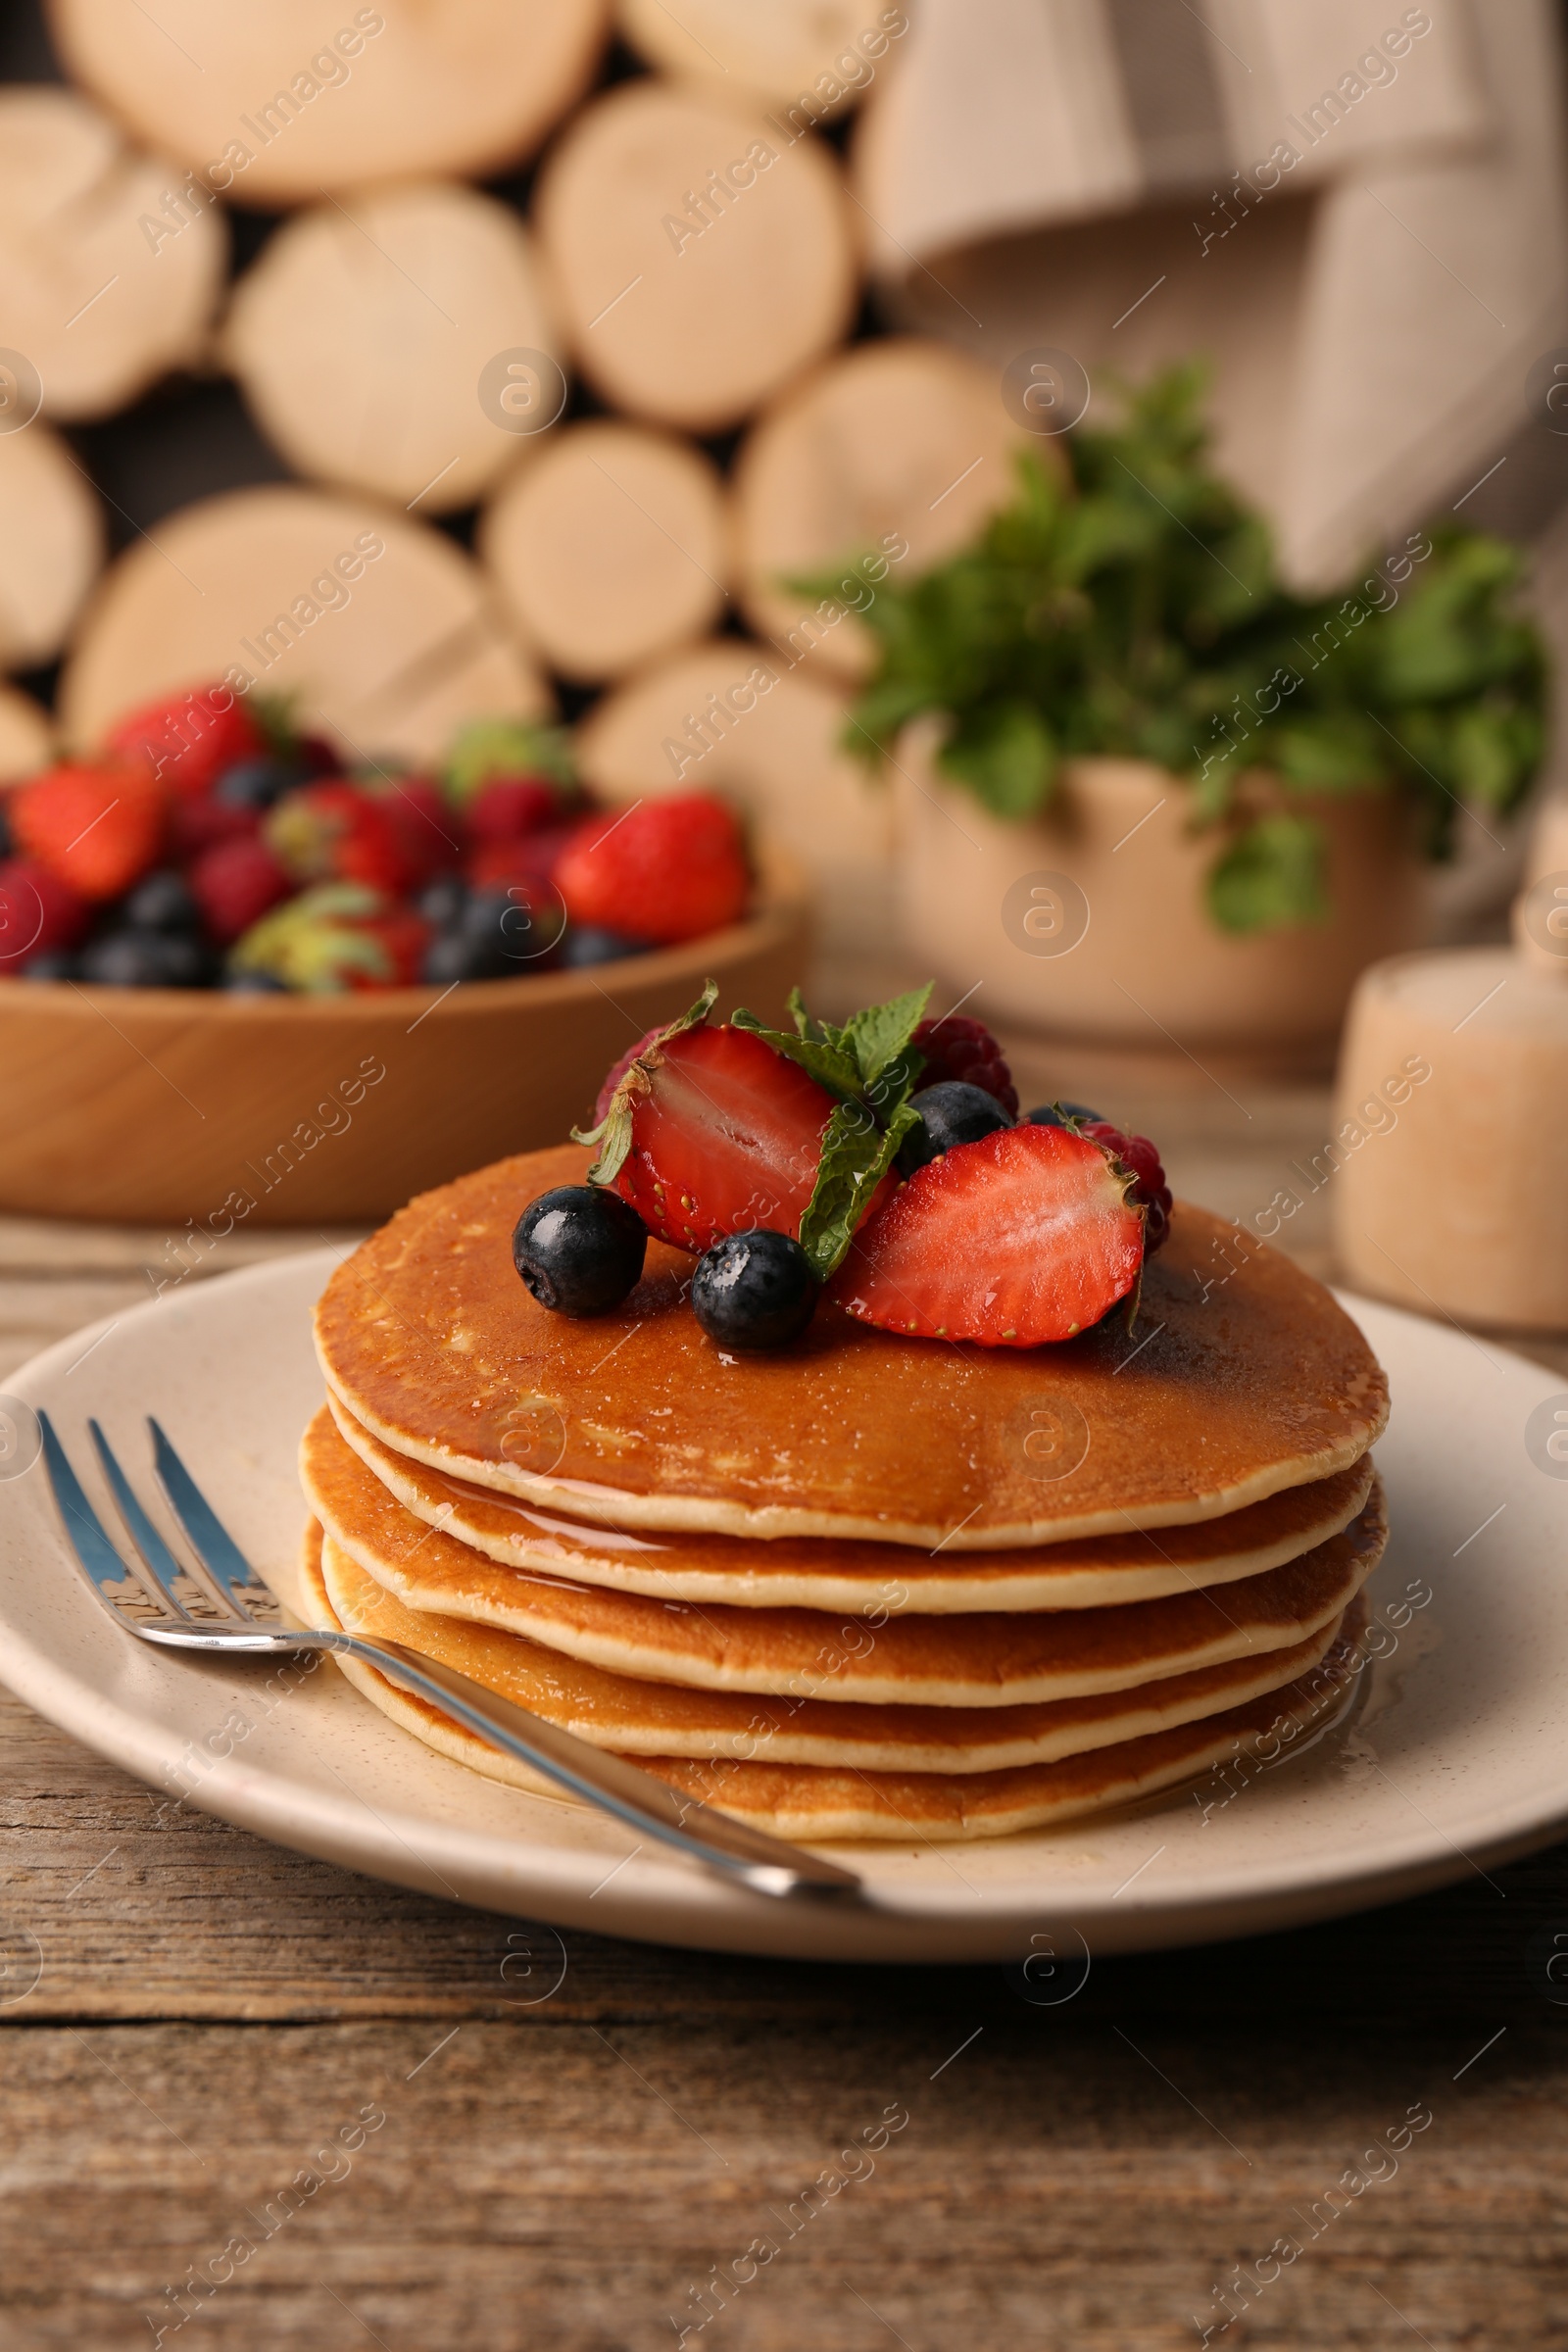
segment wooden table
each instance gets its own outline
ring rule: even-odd
[[[1188,1952],[1095,1962],[1086,1985],[1055,2007],[1027,2002],[1002,1967],[854,1970],[709,1957],[554,1932],[420,1898],[288,1853],[154,1795],[0,1694],[5,1800],[0,2060],[6,2087],[0,2344],[98,2352],[173,2342],[392,2352],[632,2352],[671,2345],[821,2352],[1117,2352],[1216,2345],[1541,2352],[1568,2341],[1568,2049],[1545,1965],[1554,1932],[1568,1944],[1568,1847],[1462,1880],[1444,1893],[1314,1931]],[[1121,1072],[1110,1107],[1158,1134],[1180,1192],[1247,1219],[1326,1129],[1327,1092]],[[164,1238],[0,1220],[0,1378],[37,1347],[148,1295]],[[1316,1271],[1330,1269],[1326,1204],[1306,1205],[1285,1237]],[[1029,1099],[1079,1089],[1037,1055],[1022,1057]],[[1241,2264],[1251,2280],[1243,2319],[1215,2297]],[[233,2274],[205,2296],[177,2293],[195,2266]],[[316,1237],[249,1237],[229,1264]]]

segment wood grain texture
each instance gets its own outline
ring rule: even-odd
[[[271,0],[261,12],[229,0],[163,0],[153,13],[118,0],[50,0],[51,31],[72,73],[146,139],[201,172],[206,183],[245,205],[281,206],[377,180],[433,172],[477,176],[521,161],[581,93],[593,74],[607,29],[607,0],[465,0],[462,8],[423,5],[423,0],[383,0],[373,9],[335,0]]]
[[[1568,2047],[1543,1970],[1543,1937],[1568,1933],[1568,1846],[1396,1907],[1283,1936],[1096,1963],[1078,1995],[1054,2009],[1026,2005],[1003,1969],[812,1967],[635,1946],[445,1905],[271,1846],[151,1791],[0,1695],[0,2082],[7,2121],[8,2228],[0,2243],[0,2334],[11,2352],[128,2352],[200,2308],[199,2344],[400,2352],[643,2352],[712,2315],[690,2346],[759,2352],[1026,2347],[1062,2352],[1178,2352],[1200,2340],[1191,2315],[1223,2316],[1211,2290],[1292,2233],[1304,2249],[1217,2343],[1266,2352],[1391,2352],[1407,2343],[1541,2352],[1568,2332]],[[1181,1191],[1244,1218],[1272,1193],[1272,1167],[1320,1138],[1327,1089],[1245,1086],[1245,1114],[1210,1081],[1113,1061],[1076,1077],[1159,1137]],[[144,1294],[162,1236],[0,1217],[0,1357],[115,1295]],[[1309,2235],[1314,2205],[1416,2101],[1433,2114],[1389,2177]],[[256,2250],[203,2302],[167,2295],[237,2237]],[[891,2108],[909,2116],[857,2182],[839,2153]],[[1281,1238],[1327,1271],[1323,1206],[1309,1203]],[[710,2290],[755,2240],[779,2248],[720,2305]],[[1040,1047],[1014,1050],[1026,1102],[1060,1080]],[[387,2119],[344,2157],[317,2157],[367,2107]],[[864,967],[888,990],[909,975],[867,949]],[[250,1233],[223,1246],[257,1255],[292,1243]],[[858,978],[835,956],[823,984],[835,998]],[[1568,1375],[1568,1347],[1530,1345]]]
[[[512,210],[472,190],[429,182],[362,190],[292,217],[236,287],[222,338],[224,353],[263,430],[299,473],[372,493],[426,514],[468,506],[516,461],[525,444],[474,391],[491,360],[511,350],[549,351],[555,340],[527,231]]]
[[[441,760],[457,725],[474,715],[540,716],[549,707],[546,686],[495,612],[480,568],[442,533],[369,501],[293,485],[266,485],[200,500],[160,523],[157,547],[144,537],[124,552],[104,575],[82,617],[60,687],[61,727],[74,750],[92,750],[121,713],[159,694],[225,678],[234,692],[294,696],[300,723],[324,731],[354,760],[394,757],[421,762]]]
[[[583,110],[555,149],[541,177],[533,220],[555,281],[557,302],[581,368],[607,401],[634,416],[703,433],[730,427],[846,329],[855,301],[857,238],[835,159],[820,141],[780,128],[710,94],[641,78],[614,88]]]
[[[779,1009],[805,961],[807,896],[794,869],[770,858],[754,912],[718,934],[602,968],[602,977],[564,970],[466,984],[458,992],[418,988],[306,999],[166,991],[111,992],[22,980],[0,981],[0,1089],[11,1114],[0,1127],[0,1205],[12,1210],[164,1223],[177,1237],[189,1219],[220,1241],[240,1225],[378,1222],[416,1193],[516,1150],[558,1141],[590,1110],[597,1079],[645,1029],[684,1011],[710,973],[721,983],[724,1009],[749,1002]]]
[[[105,556],[103,513],[90,482],[59,436],[39,418],[26,428],[0,433],[0,543],[6,554],[0,577],[0,666],[21,669],[46,662],[58,654]],[[9,690],[0,728],[0,774],[24,774],[35,762],[39,733],[47,743],[52,729],[44,713]],[[0,368],[0,395],[4,395],[6,375]]]

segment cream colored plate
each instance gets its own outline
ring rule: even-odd
[[[1082,1957],[1283,1928],[1432,1887],[1550,1840],[1568,1822],[1568,1482],[1541,1468],[1558,1383],[1520,1357],[1398,1311],[1357,1301],[1352,1308],[1391,1375],[1395,1413],[1378,1454],[1395,1532],[1375,1589],[1381,1649],[1356,1717],[1275,1769],[1173,1792],[1127,1811],[959,1849],[869,1844],[842,1849],[870,1888],[862,1907],[769,1903],[643,1847],[611,1821],[488,1781],[435,1755],[371,1708],[334,1672],[268,1689],[269,1667],[172,1658],[131,1643],[106,1619],[71,1565],[40,1468],[0,1480],[0,1674],[23,1698],[75,1737],[155,1786],[262,1835],[361,1871],[502,1911],[674,1944],[826,1958],[1022,1961],[1052,1945],[1055,1978],[1031,1971],[1042,1996],[1081,1981]],[[309,1337],[309,1307],[334,1260],[316,1252],[188,1288],[50,1349],[9,1380],[11,1394],[50,1410],[95,1495],[84,1421],[95,1413],[138,1473],[146,1460],[141,1416],[155,1410],[261,1571],[283,1577],[304,1518],[293,1468],[300,1430],[321,1396]]]

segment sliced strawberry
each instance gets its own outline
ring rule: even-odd
[[[725,1026],[693,1028],[670,1039],[650,1057],[649,1090],[633,1100],[631,1150],[613,1185],[655,1234],[678,1247],[703,1251],[724,1234],[764,1227],[796,1236],[814,1187],[823,1131],[835,1100],[801,1068],[748,1031]]]
[[[1107,1147],[1136,1179],[1130,1199],[1146,1209],[1145,1257],[1153,1255],[1168,1237],[1173,1197],[1165,1179],[1157,1149],[1147,1137],[1130,1134],[1103,1120],[1080,1120],[1080,1131]]]
[[[847,1312],[881,1328],[913,1335],[1023,1348],[1070,1339],[1098,1321],[1137,1281],[1144,1254],[1144,1215],[1127,1198],[1131,1182],[1100,1146],[1065,1129],[1025,1124],[956,1148],[921,1168],[858,1234],[829,1294]]]

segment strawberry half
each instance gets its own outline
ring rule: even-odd
[[[1099,1145],[1066,1129],[1025,1124],[956,1148],[922,1167],[858,1234],[828,1293],[843,1309],[861,1320],[897,1333],[1021,1348],[1067,1340],[1088,1329],[1135,1287],[1144,1258],[1144,1215],[1128,1199],[1131,1181]]]
[[[796,1236],[814,1187],[823,1130],[834,1107],[834,1098],[802,1069],[747,1030],[705,1025],[669,1038],[646,1056],[647,1091],[633,1096],[630,1151],[612,1186],[655,1234],[680,1248],[702,1252],[724,1234],[763,1227]]]

